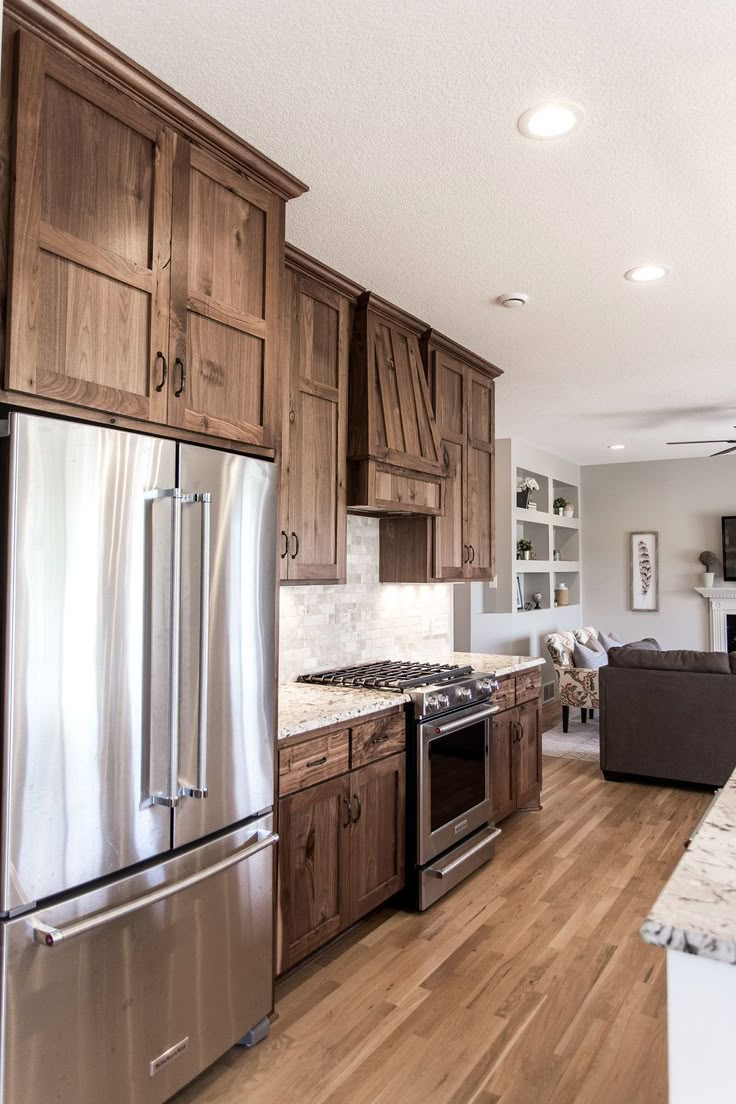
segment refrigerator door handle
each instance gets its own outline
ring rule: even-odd
[[[198,709],[197,773],[196,782],[193,786],[184,778],[179,789],[179,795],[202,800],[208,796],[207,777],[207,748],[208,736],[207,723],[208,711],[210,572],[211,492],[202,492],[183,496],[184,503],[199,503],[201,507],[200,596],[200,625],[198,669],[199,690]]]
[[[120,905],[71,923],[60,928],[48,925],[39,920],[32,920],[30,925],[34,942],[44,947],[54,947],[69,940],[100,928],[116,920],[122,919],[142,909],[154,905],[203,882],[239,863],[278,843],[278,834],[258,829],[256,841],[203,870]]]
[[[150,794],[152,803],[174,809],[179,803],[178,787],[179,672],[181,568],[181,519],[182,497],[179,488],[168,488],[146,494],[147,499],[172,499],[171,530],[171,562],[169,643],[170,657],[169,692],[169,749],[167,771],[168,779],[165,791],[158,791]]]

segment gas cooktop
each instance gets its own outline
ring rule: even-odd
[[[488,699],[497,687],[497,682],[492,675],[473,673],[473,667],[439,663],[400,661],[380,661],[341,668],[327,669],[299,676],[298,681],[315,684],[345,686],[360,689],[383,689],[409,694],[413,703],[416,718],[440,713]]]

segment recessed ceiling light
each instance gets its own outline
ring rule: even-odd
[[[583,109],[574,103],[566,102],[552,102],[531,108],[522,114],[518,121],[518,128],[523,135],[529,138],[540,139],[552,139],[560,137],[568,133],[582,122],[584,115]]]
[[[623,444],[612,444],[607,447],[612,450],[621,450],[627,447]]]
[[[668,266],[657,264],[646,264],[630,269],[624,274],[626,279],[635,282],[649,282],[661,279],[671,271]]]

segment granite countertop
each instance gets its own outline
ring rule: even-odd
[[[736,964],[736,771],[734,771],[696,831],[691,843],[659,897],[641,929],[642,938],[649,943],[731,964]]]
[[[345,687],[294,682],[282,684],[279,688],[278,717],[278,739],[282,740],[343,722],[348,723],[357,718],[407,703],[411,700],[409,695],[400,692],[349,688]],[[539,666],[545,662],[541,658],[457,652],[431,657],[432,662],[440,661],[462,665],[471,664],[476,671],[504,675]]]

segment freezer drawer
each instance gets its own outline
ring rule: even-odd
[[[1,924],[4,997],[2,1027],[4,1055],[1,1104],[161,1104],[231,1046],[272,1008],[273,817],[269,815],[207,844],[58,905]],[[156,903],[141,904],[142,900],[169,893]]]

